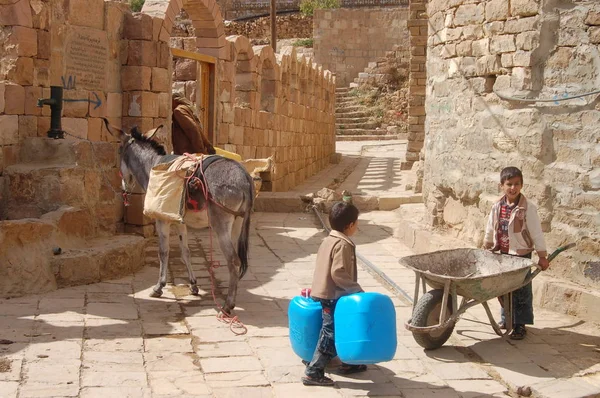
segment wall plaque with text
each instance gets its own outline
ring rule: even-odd
[[[72,27],[67,38],[65,57],[65,74],[63,80],[73,82],[77,89],[84,89],[105,91],[106,87],[108,55],[109,54],[107,32],[94,29],[81,27]]]

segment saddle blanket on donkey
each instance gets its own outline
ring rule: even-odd
[[[205,170],[216,162],[222,161],[227,158],[219,155],[186,154],[186,155],[165,155],[160,163],[152,168],[144,202],[143,214],[151,218],[165,221],[182,223],[187,210],[198,211],[202,210],[189,198],[188,191],[191,187],[195,189],[204,189],[206,195],[211,195],[206,188],[204,177]],[[265,159],[249,159],[245,161],[239,161],[246,169],[253,179],[256,197],[258,195],[262,182],[259,174],[270,170],[272,166],[272,158]],[[208,226],[208,218],[205,225]]]

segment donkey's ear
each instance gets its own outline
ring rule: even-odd
[[[127,137],[127,134],[122,130],[118,128],[111,126],[107,118],[102,118],[108,131],[112,136],[121,140],[123,140],[126,135]]]
[[[158,127],[150,130],[144,134],[145,137],[149,139],[152,139],[156,133],[162,129],[163,127],[163,125],[159,125]]]

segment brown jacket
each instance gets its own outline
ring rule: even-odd
[[[318,250],[311,292],[312,297],[324,299],[337,299],[345,295],[361,292],[362,288],[357,282],[357,266],[355,252],[355,245],[348,237],[338,231],[332,230],[329,236],[325,238]]]
[[[201,124],[189,106],[181,103],[175,106],[173,110],[172,123],[172,135],[173,149],[174,153],[180,155],[184,153],[190,153],[215,154],[214,148],[202,132]]]

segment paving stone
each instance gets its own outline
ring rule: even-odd
[[[21,386],[19,390],[19,397],[27,398],[67,397],[78,397],[79,393],[79,382],[71,384],[57,384],[50,381],[47,383],[30,383],[28,382]]]
[[[230,372],[235,371],[249,371],[262,370],[262,367],[258,359],[252,356],[241,356],[239,357],[217,358],[209,358],[200,360],[202,370],[206,373]]]
[[[174,335],[176,336],[154,337],[145,339],[144,344],[144,352],[161,353],[167,352],[178,353],[189,353],[193,352],[192,341],[190,336]]]
[[[194,371],[155,371],[149,372],[149,382],[154,395],[166,395],[181,396],[186,394],[195,396],[198,395],[210,395],[210,390],[201,373],[198,369]]]
[[[3,366],[3,370],[0,374],[0,383],[3,382],[16,381],[17,383],[20,379],[23,359],[19,358],[11,358],[1,355],[0,359]],[[6,365],[10,366],[9,370],[5,369]],[[0,385],[0,393],[2,390],[1,383]],[[1,393],[0,396],[4,396]]]
[[[199,358],[220,357],[249,356],[255,354],[248,342],[220,342],[218,343],[210,343],[198,344],[194,349]]]
[[[544,382],[531,386],[536,396],[552,398],[572,398],[587,397],[600,396],[600,388],[579,378],[573,378],[568,380],[558,379]]]
[[[84,341],[84,351],[118,352],[122,351],[127,352],[143,352],[144,340],[140,337],[124,337],[117,340],[95,339],[88,339]]]
[[[210,373],[205,375],[206,383],[212,388],[240,387],[249,386],[269,386],[270,384],[262,371],[250,371],[246,372],[237,372],[215,373]]]
[[[147,387],[147,376],[145,371],[137,371],[133,372],[127,371],[120,372],[104,371],[97,371],[82,369],[81,382],[82,387]]]
[[[1,382],[0,380],[0,396],[8,398],[16,398],[19,386],[19,382],[17,381],[6,381],[2,380]]]
[[[423,388],[418,389],[411,389],[403,392],[403,398],[427,398],[431,397],[440,398],[457,398],[461,397],[457,392],[452,389],[446,388],[439,389]]]
[[[151,398],[152,394],[150,388],[138,387],[85,387],[81,389],[80,398],[104,398],[109,397],[132,398]]]
[[[137,308],[131,306],[131,305],[120,303],[88,303],[86,307],[87,313],[86,318],[102,318],[117,319],[134,320],[139,318]]]
[[[52,358],[49,357],[27,362],[24,367],[24,374],[28,383],[68,384],[79,383],[79,373],[82,362],[78,359],[71,360],[58,357]]]
[[[312,398],[330,398],[341,397],[343,396],[339,390],[328,387],[323,387],[305,386],[300,383],[286,383],[282,384],[277,384],[273,386],[274,396],[284,398],[284,397],[295,398],[306,397],[310,396]]]
[[[215,398],[237,398],[241,396],[245,398],[273,398],[273,392],[271,387],[233,387],[235,388],[214,389],[213,392]]]
[[[147,352],[144,355],[145,366],[148,371],[175,370],[188,371],[193,371],[198,369],[197,358],[193,353],[179,353],[165,352],[161,353]]]
[[[148,336],[163,335],[185,335],[189,334],[188,328],[181,322],[148,322],[144,321],[142,324],[144,333],[144,335]]]
[[[471,398],[482,397],[483,393],[491,395],[496,394],[501,394],[505,395],[508,391],[506,387],[494,380],[448,380],[447,384],[464,398]]]
[[[50,362],[58,360],[79,360],[81,356],[82,342],[73,340],[59,341],[45,342],[31,345],[27,348],[25,356],[26,359],[36,361],[41,355],[45,358],[49,358]]]

